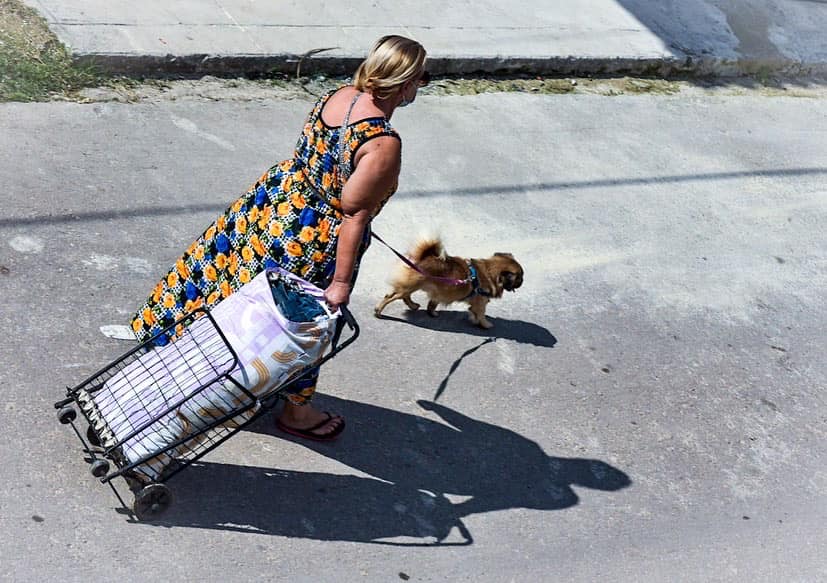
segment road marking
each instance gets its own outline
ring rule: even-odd
[[[83,264],[94,268],[99,271],[108,271],[118,269],[123,265],[130,271],[142,275],[150,275],[155,271],[152,265],[145,259],[133,257],[128,257],[118,258],[113,256],[93,254],[89,259],[82,260]]]
[[[500,371],[507,373],[505,374],[513,375],[515,370],[515,358],[513,354],[513,349],[510,342],[500,341],[496,343],[499,354],[498,367]]]
[[[23,253],[40,253],[44,247],[43,241],[38,238],[21,235],[13,238],[9,241],[9,245],[16,251]]]
[[[172,119],[173,124],[180,129],[205,139],[229,151],[235,151],[236,147],[232,144],[215,135],[200,130],[194,122],[186,118],[184,118],[173,116]]]

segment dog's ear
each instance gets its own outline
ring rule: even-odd
[[[497,252],[493,254],[495,255],[493,256],[504,257],[514,259],[513,255],[511,253]]]

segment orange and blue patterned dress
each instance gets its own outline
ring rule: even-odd
[[[330,284],[334,272],[339,228],[342,220],[341,195],[357,151],[365,142],[380,136],[400,137],[383,116],[349,122],[345,128],[328,126],[322,119],[323,107],[335,91],[330,91],[318,100],[308,117],[292,158],[275,165],[266,172],[195,240],[155,287],[150,296],[131,321],[131,327],[140,341],[145,341],[196,308],[214,306],[268,267],[279,266],[323,288]],[[370,228],[365,233],[357,261],[369,245]],[[173,335],[169,333],[156,339],[157,344],[166,344]],[[395,187],[384,197],[384,202],[394,193]]]

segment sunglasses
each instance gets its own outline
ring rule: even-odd
[[[419,87],[423,87],[429,84],[431,80],[431,76],[429,72],[427,71],[423,71],[422,75],[420,77],[417,82]]]

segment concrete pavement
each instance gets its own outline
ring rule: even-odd
[[[289,156],[311,100],[216,101],[193,99],[131,104],[0,104],[4,217],[0,217],[0,368],[3,380],[0,581],[362,581],[765,582],[826,580],[827,466],[825,260],[827,117],[823,99],[757,96],[650,96],[518,95],[423,96],[392,119],[405,141],[401,188],[376,221],[375,230],[403,248],[423,229],[439,228],[451,253],[475,257],[511,250],[526,268],[525,286],[488,307],[495,328],[485,333],[468,325],[459,305],[434,319],[390,305],[385,321],[371,317],[395,258],[379,245],[367,252],[352,307],[364,330],[358,342],[324,368],[319,406],[347,415],[349,429],[336,445],[298,443],[277,434],[268,420],[240,433],[169,483],[177,500],[160,524],[135,524],[115,510],[116,500],[89,472],[75,436],[56,420],[52,402],[131,345],[102,337],[99,326],[124,322],[184,246],[274,161]]]
[[[827,74],[827,3],[819,0],[577,0],[504,2],[497,0],[446,2],[439,0],[354,0],[344,3],[290,0],[263,2],[252,0],[216,0],[207,2],[144,0],[138,5],[131,0],[23,0],[38,10],[79,61],[92,62],[109,71],[135,75],[245,75],[276,71],[294,74],[303,55],[312,54],[302,61],[303,73],[350,74],[375,39],[386,33],[399,33],[419,39],[428,50],[434,74],[517,73],[572,75],[617,74],[650,75],[738,75],[756,73]]]

